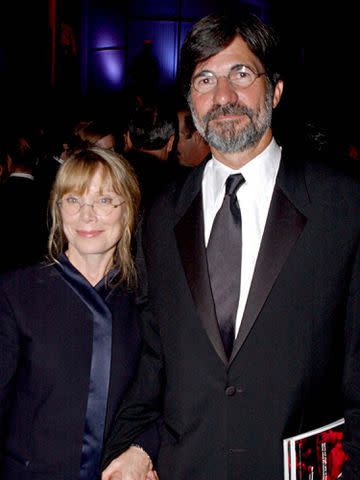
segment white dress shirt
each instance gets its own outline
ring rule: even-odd
[[[273,139],[266,149],[260,154],[238,170],[234,170],[224,165],[213,157],[208,162],[205,167],[202,183],[202,191],[204,218],[205,246],[207,245],[215,215],[221,206],[225,193],[225,185],[227,177],[232,174],[241,173],[246,181],[239,189],[237,195],[242,217],[242,252],[241,281],[239,303],[236,320],[235,334],[237,335],[245,307],[267,217],[281,158],[281,149]]]
[[[26,178],[32,180],[34,180],[34,176],[31,174],[20,172],[14,172],[10,174],[9,177],[15,177]]]

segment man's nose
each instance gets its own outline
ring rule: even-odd
[[[214,99],[214,103],[221,105],[237,102],[238,96],[236,90],[229,79],[225,76],[218,77],[216,86],[215,86],[213,95]]]

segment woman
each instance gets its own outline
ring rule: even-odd
[[[118,405],[135,372],[140,348],[140,334],[131,291],[136,283],[136,273],[131,251],[131,239],[135,226],[140,196],[138,184],[132,170],[123,158],[115,153],[98,148],[93,148],[74,153],[60,168],[55,181],[50,201],[52,224],[49,240],[49,263],[25,268],[3,276],[0,281],[0,479],[5,480],[90,480],[98,477],[101,449]],[[32,232],[24,232],[24,241]]]

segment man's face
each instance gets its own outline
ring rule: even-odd
[[[116,143],[114,135],[110,134],[108,134],[98,140],[95,144],[95,145],[105,149],[108,149],[114,151],[115,149],[115,145]]]
[[[217,77],[217,82],[213,89],[205,93],[199,93],[192,86],[189,101],[196,127],[211,147],[223,153],[231,153],[242,152],[258,144],[266,131],[270,130],[272,115],[272,108],[276,106],[280,98],[282,88],[277,86],[273,91],[265,75],[259,76],[248,88],[243,88],[236,85],[227,78],[231,70],[238,65],[245,65],[256,73],[264,73],[264,68],[260,61],[249,49],[244,41],[240,37],[236,37],[229,46],[212,57],[196,66],[193,77],[203,72],[210,72]]]
[[[179,136],[177,146],[177,156],[180,164],[186,166],[194,166],[200,163],[204,158],[200,155],[199,157],[199,151],[196,140],[195,131],[192,135],[188,130],[185,119],[186,113],[183,111],[179,111],[177,114],[178,118],[179,130]]]

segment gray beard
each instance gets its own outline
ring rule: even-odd
[[[272,91],[268,91],[266,96],[263,110],[254,111],[248,107],[235,104],[228,104],[224,106],[217,105],[203,117],[202,122],[198,118],[191,101],[189,103],[195,125],[200,134],[211,147],[223,153],[231,153],[242,152],[255,145],[260,141],[267,128],[271,126],[272,116]],[[232,120],[224,121],[219,125],[214,128],[210,124],[211,120],[216,119],[218,116],[227,114],[246,115],[250,121],[246,126],[238,128],[240,120]]]

